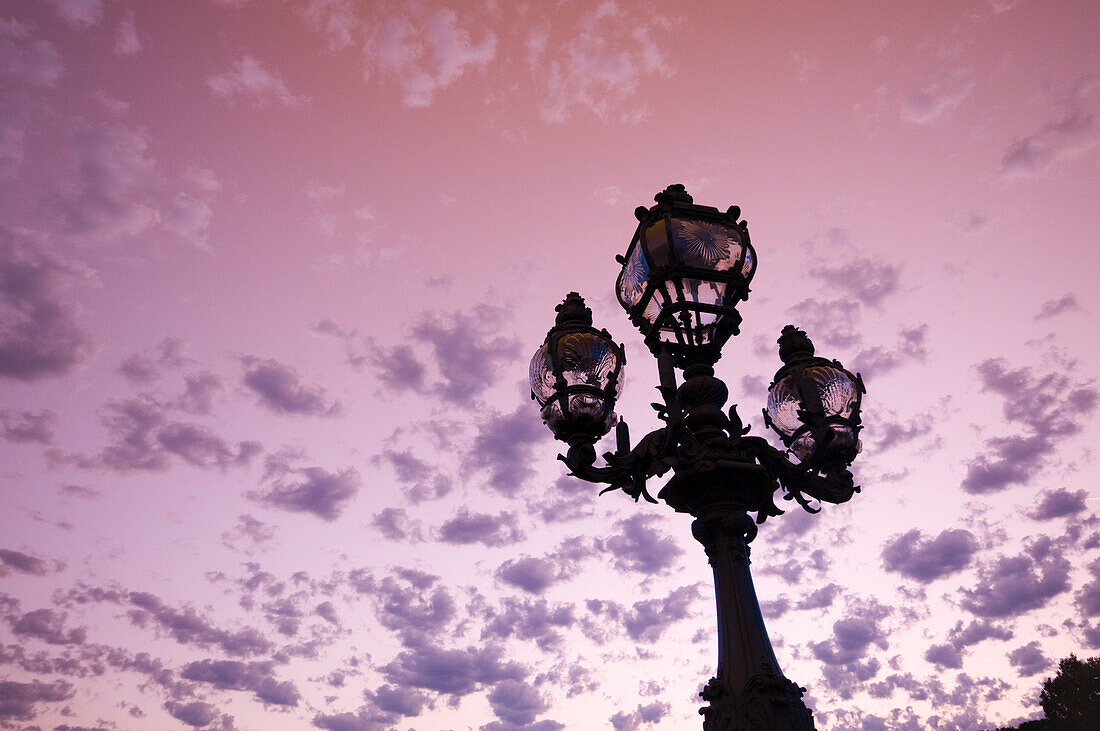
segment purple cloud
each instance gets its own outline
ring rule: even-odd
[[[53,443],[54,429],[58,422],[58,415],[50,410],[44,409],[37,412],[24,411],[17,414],[6,411],[0,410],[0,424],[3,428],[0,432],[0,438],[13,443],[34,443],[49,445]]]
[[[1071,492],[1064,488],[1050,490],[1044,490],[1039,493],[1040,498],[1036,506],[1028,515],[1035,520],[1043,521],[1077,514],[1086,510],[1085,502],[1088,496],[1086,489]]]
[[[288,707],[296,707],[300,698],[300,693],[291,681],[277,681],[273,675],[274,662],[247,662],[228,660],[208,660],[187,663],[179,675],[184,679],[208,684],[220,690],[250,691],[254,693],[256,699],[262,703]]]
[[[625,572],[637,572],[649,575],[663,574],[669,572],[683,551],[675,539],[654,527],[662,521],[657,516],[640,513],[616,522],[617,533],[599,541],[598,548],[612,556],[615,569]]]
[[[0,680],[0,721],[26,721],[36,718],[36,705],[40,703],[65,701],[74,698],[75,690],[71,683],[61,680],[46,684],[36,679],[28,683]]]
[[[695,585],[688,585],[673,589],[666,597],[649,599],[635,602],[629,611],[616,602],[600,600],[587,600],[586,607],[593,615],[605,617],[622,624],[630,638],[637,642],[652,643],[657,642],[673,624],[690,616],[692,603],[699,597],[699,587]],[[600,643],[606,640],[606,629],[597,628],[587,621],[584,629],[591,639]]]
[[[44,242],[29,235],[0,228],[0,320],[4,323],[0,328],[0,377],[29,382],[68,374],[91,357],[95,350],[91,337],[78,326],[79,309],[75,305],[62,299],[63,292],[75,279],[91,277],[90,271],[81,265],[51,252]]]
[[[979,564],[976,584],[971,587],[959,587],[961,606],[976,616],[987,618],[1001,618],[1017,616],[1031,610],[1043,607],[1054,597],[1068,590],[1070,563],[1051,543],[1049,538],[1043,537],[1029,544],[1027,552],[1014,556],[1000,555],[993,559]]]
[[[1011,651],[1007,656],[1011,665],[1016,668],[1020,676],[1025,677],[1035,675],[1050,666],[1051,662],[1043,653],[1038,641],[1032,641]]]
[[[317,466],[300,467],[295,464],[301,457],[299,453],[283,450],[266,457],[262,488],[246,493],[249,498],[268,506],[287,511],[310,513],[326,521],[333,521],[341,515],[348,502],[358,494],[362,482],[359,473],[354,467],[347,467],[334,473]]]
[[[401,508],[388,507],[376,514],[372,520],[372,526],[381,532],[384,537],[390,540],[405,541],[422,541],[422,532],[419,521],[414,521],[409,518],[406,510]]]
[[[528,401],[509,414],[488,413],[479,420],[478,431],[465,465],[475,469],[483,468],[489,471],[487,485],[497,492],[508,497],[514,497],[534,472],[531,466],[535,461],[535,447],[549,441],[550,433],[542,424],[535,408]]]
[[[432,645],[410,649],[399,653],[395,659],[379,669],[388,682],[401,687],[420,688],[454,696],[468,695],[484,685],[493,684],[503,680],[523,680],[527,673],[523,666],[512,660],[504,660],[505,654],[503,649],[497,646],[471,647],[464,649],[445,649]]]
[[[533,723],[536,717],[547,710],[550,706],[549,701],[533,686],[522,680],[506,679],[495,684],[487,696],[493,711],[503,722],[519,726],[523,726]]]
[[[513,544],[525,539],[525,535],[518,526],[514,513],[505,511],[495,515],[480,513],[472,513],[465,508],[460,508],[453,518],[444,521],[438,529],[438,540],[445,543],[460,544],[480,543],[489,547],[496,547]]]
[[[10,569],[21,573],[38,576],[44,576],[48,571],[48,565],[46,561],[18,551],[7,549],[0,549],[0,576],[6,575]]]
[[[319,416],[332,416],[341,413],[342,407],[338,400],[330,400],[322,387],[304,385],[300,377],[294,369],[271,359],[262,360],[252,357],[246,357],[241,360],[247,369],[242,382],[259,397],[259,403],[274,413]]]
[[[1066,373],[1035,374],[1030,368],[1009,369],[1004,360],[999,358],[984,361],[976,366],[983,390],[996,393],[1004,398],[1003,414],[1008,422],[1022,425],[1027,433],[986,439],[982,455],[970,462],[961,486],[968,493],[981,494],[1002,490],[1013,484],[1026,484],[1042,469],[1056,450],[1060,441],[1079,432],[1088,416],[1094,411],[1100,399],[1100,393],[1091,385],[1075,384]]]
[[[574,626],[577,620],[574,614],[574,607],[570,604],[550,604],[544,599],[533,600],[505,597],[498,608],[487,608],[485,612],[486,621],[481,634],[481,640],[504,641],[513,636],[525,640],[533,640],[543,652],[559,652],[566,641],[560,632]]]
[[[670,704],[659,701],[655,701],[645,705],[639,703],[634,711],[627,713],[620,711],[609,718],[610,723],[615,731],[638,731],[642,728],[642,724],[655,724],[660,722],[672,712]]]
[[[826,284],[837,289],[869,306],[879,306],[884,299],[898,291],[900,287],[900,267],[895,264],[890,264],[863,257],[847,261],[843,265],[832,267],[824,264],[820,264],[810,269],[809,274],[821,280]]]
[[[136,385],[146,385],[152,383],[160,378],[165,370],[179,367],[188,361],[182,356],[184,342],[178,338],[165,338],[156,347],[157,352],[153,354],[143,353],[135,353],[124,359],[117,369],[127,380]]]
[[[968,566],[979,545],[973,534],[964,529],[946,529],[934,538],[928,538],[917,528],[886,541],[881,552],[884,568],[888,571],[896,572],[925,584],[962,570]]]
[[[12,623],[13,634],[36,638],[53,645],[79,645],[85,641],[88,632],[83,628],[66,630],[65,625],[66,614],[62,612],[57,612],[51,609],[38,609],[24,614]]]
[[[413,455],[411,450],[397,451],[387,448],[374,458],[374,463],[386,462],[393,467],[398,481],[402,486],[403,493],[413,505],[443,497],[450,493],[454,483],[451,478],[429,463]]]
[[[1067,312],[1081,311],[1081,308],[1074,293],[1070,292],[1057,299],[1049,300],[1043,303],[1039,311],[1034,317],[1035,320],[1039,320],[1048,319]]]
[[[254,457],[262,451],[261,445],[253,441],[243,441],[233,446],[202,425],[168,421],[168,407],[153,400],[148,396],[107,403],[100,415],[100,420],[107,428],[111,443],[97,454],[73,453],[54,448],[46,453],[53,465],[72,465],[82,469],[103,469],[124,474],[143,471],[157,472],[169,470],[175,456],[201,469],[240,467],[249,465]]]

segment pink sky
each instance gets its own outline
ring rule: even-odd
[[[656,366],[614,299],[614,277],[635,225],[632,211],[670,183],[683,182],[699,204],[742,207],[760,260],[741,330],[716,368],[756,434],[781,327],[791,321],[866,380],[864,450],[855,468],[864,493],[813,516],[792,510],[763,526],[752,553],[756,586],[783,671],[805,687],[819,729],[983,729],[1039,715],[1038,688],[1061,657],[1100,649],[1100,538],[1095,487],[1099,345],[1097,275],[1100,5],[1080,0],[889,3],[515,3],[54,0],[0,5],[0,729],[698,729],[698,691],[715,670],[714,609],[710,570],[684,516],[567,478],[526,387],[527,364],[566,292],[578,289],[629,354],[621,412],[637,437],[655,427]]]

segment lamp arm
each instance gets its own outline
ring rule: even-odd
[[[822,502],[839,504],[850,500],[856,492],[860,492],[860,487],[854,484],[851,472],[845,468],[827,469],[821,471],[791,462],[783,451],[777,449],[761,437],[753,436],[742,437],[742,444],[749,449],[758,462],[780,483],[786,492],[786,498],[794,500],[809,512],[815,513],[820,511],[810,506],[807,496]]]
[[[629,448],[629,437],[625,422],[620,422],[618,429],[618,450],[614,453],[608,452],[603,455],[607,467],[595,467],[596,454],[593,441],[585,441],[571,446],[565,455],[558,454],[558,458],[570,468],[570,474],[588,482],[610,484],[600,494],[620,488],[637,502],[641,497],[652,503],[658,502],[646,489],[646,479],[662,475],[670,469],[670,465],[661,456],[667,449],[667,428],[658,429],[644,436],[634,448]]]

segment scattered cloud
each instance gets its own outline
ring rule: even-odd
[[[361,483],[359,472],[353,467],[348,467],[333,473],[319,466],[302,467],[297,464],[305,457],[300,452],[284,449],[270,455],[265,459],[263,483],[260,488],[247,493],[249,498],[267,506],[287,511],[310,513],[326,521],[333,521],[339,517],[349,502],[358,494]]]
[[[1068,591],[1070,563],[1052,543],[1049,538],[1041,537],[1029,544],[1025,552],[1014,556],[1000,555],[979,563],[976,584],[959,587],[960,603],[963,608],[978,617],[994,619],[1013,617],[1044,606],[1055,596]]]
[[[48,571],[48,565],[46,561],[22,552],[9,549],[0,549],[0,576],[5,576],[12,571],[35,576],[45,576]]]
[[[1025,433],[987,439],[981,455],[968,463],[967,472],[960,486],[969,493],[981,494],[1003,490],[1012,484],[1026,484],[1038,474],[1058,449],[1059,442],[1079,432],[1085,420],[1096,408],[1100,395],[1092,384],[1075,383],[1068,373],[1060,372],[1037,373],[1028,367],[1011,369],[1004,359],[996,358],[981,362],[976,367],[984,391],[995,393],[1004,398],[1003,415],[1007,423],[1023,425]]]
[[[54,253],[42,238],[26,233],[0,228],[0,322],[0,377],[29,382],[68,374],[91,358],[95,350],[91,336],[81,328],[78,322],[80,311],[76,305],[63,299],[64,292],[76,279],[92,277],[91,271],[80,264]]]
[[[285,414],[317,416],[334,416],[343,412],[339,400],[329,399],[323,387],[304,384],[295,369],[271,359],[262,360],[248,356],[241,359],[246,368],[242,383],[259,397],[259,403],[274,413]]]
[[[423,7],[414,12],[389,12],[375,19],[364,45],[368,72],[376,72],[399,83],[404,94],[403,101],[407,107],[421,108],[430,106],[436,93],[450,86],[469,71],[483,68],[496,56],[497,38],[493,31],[483,30],[476,42],[458,13],[451,9]]]
[[[461,545],[479,543],[489,547],[496,547],[508,545],[524,540],[526,536],[519,527],[514,513],[506,511],[495,515],[483,513],[474,513],[465,508],[460,508],[455,516],[443,522],[438,529],[438,540],[442,542]]]
[[[248,101],[255,107],[263,107],[274,102],[286,107],[295,107],[309,103],[309,97],[293,94],[279,75],[264,68],[258,60],[247,54],[233,62],[233,70],[208,77],[206,83],[215,95],[230,100],[242,99]]]
[[[937,122],[949,112],[959,106],[973,91],[976,86],[975,73],[973,67],[962,67],[939,72],[931,82],[919,90],[912,93],[904,100],[901,109],[901,119],[916,124],[932,124]]]
[[[979,547],[978,541],[970,531],[963,529],[946,529],[934,538],[927,537],[920,529],[913,529],[887,541],[881,552],[884,569],[895,572],[922,583],[929,583],[967,568]]]
[[[1080,312],[1081,308],[1074,293],[1070,292],[1057,299],[1048,300],[1041,306],[1039,311],[1034,317],[1035,320],[1039,320],[1048,319],[1067,312]]]
[[[1100,81],[1094,76],[1090,75],[1077,80],[1064,89],[1050,92],[1049,105],[1059,112],[1059,116],[1046,122],[1036,131],[1013,141],[1002,157],[999,177],[1003,180],[1013,180],[1041,175],[1060,163],[1076,158],[1096,146],[1098,139],[1095,108],[1096,102],[1096,91],[1100,86]]]
[[[35,412],[27,411],[16,414],[0,409],[0,438],[6,441],[14,443],[36,443],[44,445],[53,444],[54,430],[59,421],[57,413],[47,409]]]

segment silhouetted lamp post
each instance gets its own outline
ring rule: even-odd
[[[729,391],[712,370],[726,341],[739,332],[738,303],[747,299],[757,260],[738,206],[724,211],[695,204],[682,185],[673,185],[655,196],[656,205],[634,211],[640,223],[625,256],[616,257],[623,267],[617,282],[617,297],[657,360],[662,404],[653,404],[664,424],[631,448],[627,426],[612,410],[621,391],[625,352],[606,331],[593,328],[591,314],[580,295],[572,291],[557,308],[556,322],[530,363],[531,396],[540,404],[545,424],[569,447],[562,459],[577,477],[657,503],[646,489],[646,479],[674,473],[657,495],[677,511],[693,515],[692,534],[703,545],[715,576],[719,647],[717,672],[701,691],[705,731],[814,729],[812,715],[802,700],[804,690],[782,674],[768,638],[749,571],[749,545],[765,518],[782,514],[773,500],[777,490],[812,513],[811,499],[842,504],[859,491],[848,468],[859,451],[860,407],[864,384],[838,362],[816,357],[807,334],[788,324],[778,339],[781,365],[769,390],[763,420],[781,436],[787,452],[774,448],[762,437],[749,435],[733,407],[723,410]],[[606,466],[596,466],[595,442],[616,427],[617,450],[603,455]],[[676,369],[683,370],[683,383],[677,387]]]

